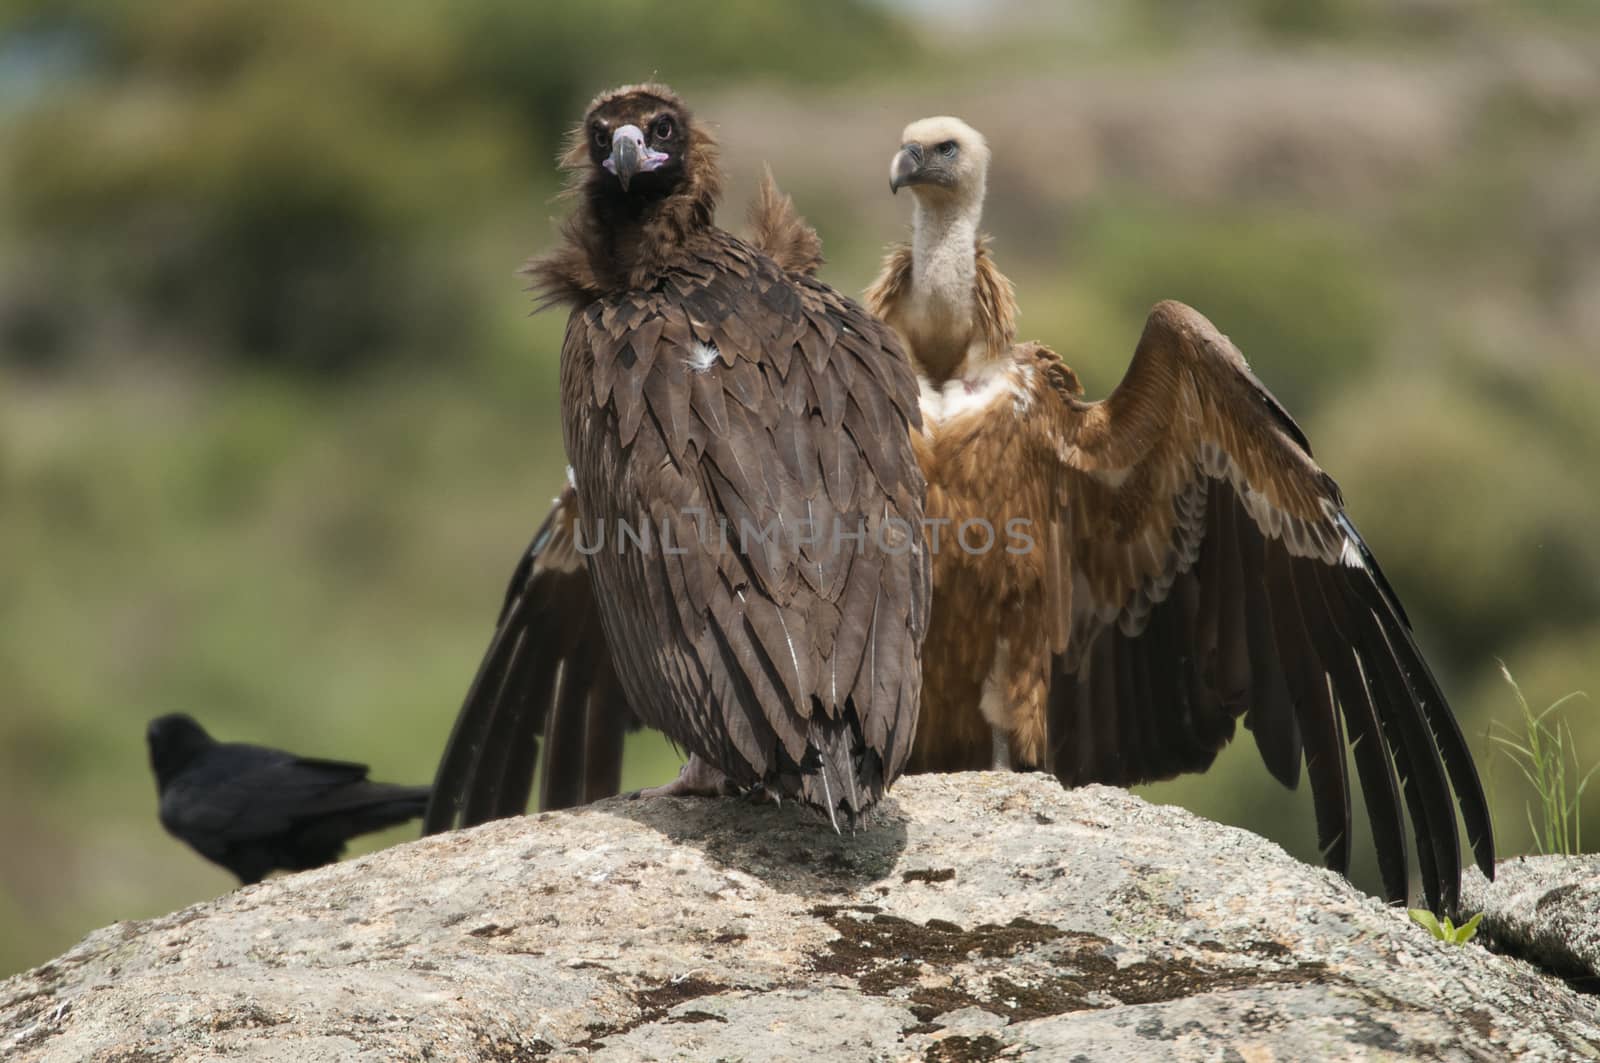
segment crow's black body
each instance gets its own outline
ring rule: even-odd
[[[424,813],[430,789],[370,782],[366,765],[304,757],[255,745],[216,742],[190,717],[177,713],[152,720],[147,733],[151,762],[158,783],[160,820],[165,829],[209,860],[228,869],[246,885],[256,883],[273,870],[307,870],[338,860],[349,838],[405,822]]]

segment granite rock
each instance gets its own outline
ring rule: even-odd
[[[1444,943],[1327,871],[1300,863],[1260,837],[1100,786],[1067,791],[1045,776],[980,774],[904,778],[866,829],[839,837],[805,809],[740,800],[609,800],[581,810],[513,819],[395,847],[356,861],[262,883],[154,920],[99,929],[58,960],[0,983],[0,1056],[25,1060],[244,1060],[537,1059],[946,1060],[1019,1059],[1163,1060],[1600,1058],[1600,1006],[1523,960]],[[1593,903],[1563,924],[1594,945]]]

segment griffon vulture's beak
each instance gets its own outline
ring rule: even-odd
[[[923,151],[920,145],[915,143],[906,143],[894,157],[891,164],[890,181],[891,194],[896,193],[900,187],[913,183],[923,168],[924,158]]]

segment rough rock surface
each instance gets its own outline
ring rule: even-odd
[[[1574,857],[1546,856],[1511,859],[1498,864],[1493,884],[1475,872],[1463,879],[1463,911],[1484,913],[1479,932],[1492,949],[1526,959],[1568,978],[1573,985],[1591,993],[1600,993],[1600,855]]]
[[[1598,1003],[1524,963],[1471,946],[1446,946],[1330,873],[1298,863],[1265,840],[1103,787],[1067,792],[1043,776],[971,775],[903,779],[871,828],[840,838],[803,810],[742,801],[612,800],[585,810],[512,820],[397,847],[361,860],[250,887],[163,918],[100,929],[59,960],[0,984],[0,1055],[27,1060],[336,1060],[553,1058],[806,1060],[1508,1058],[1600,1058]]]

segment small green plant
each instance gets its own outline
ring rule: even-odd
[[[1408,914],[1412,920],[1426,929],[1437,939],[1450,944],[1463,945],[1471,940],[1476,935],[1479,924],[1483,916],[1481,912],[1474,915],[1466,922],[1459,926],[1454,925],[1451,919],[1447,916],[1440,920],[1432,912],[1425,909],[1408,909]]]
[[[1525,806],[1531,831],[1539,854],[1573,855],[1581,852],[1581,801],[1587,786],[1600,764],[1596,764],[1579,778],[1581,767],[1571,726],[1560,718],[1551,720],[1552,714],[1569,701],[1586,695],[1580,691],[1571,692],[1535,714],[1507,667],[1501,662],[1501,673],[1515,694],[1521,712],[1521,732],[1500,724],[1503,734],[1490,733],[1493,741],[1510,756],[1537,795],[1539,810],[1536,818],[1532,801]]]

